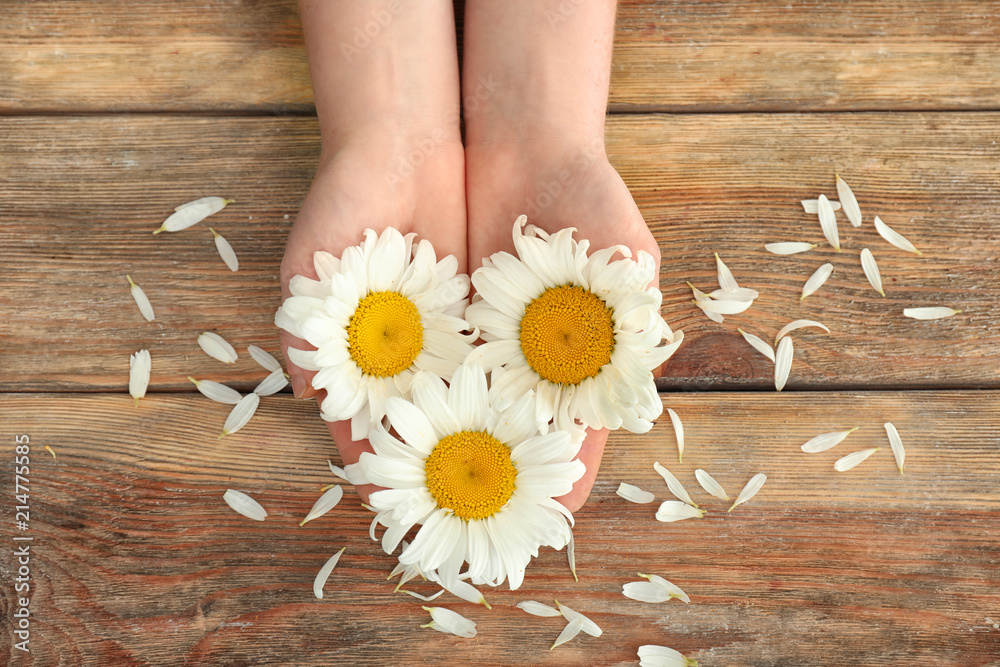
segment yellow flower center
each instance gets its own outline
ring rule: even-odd
[[[365,374],[381,377],[393,376],[409,368],[423,347],[423,327],[418,310],[412,301],[395,291],[372,292],[361,300],[347,327],[350,356]]]
[[[510,448],[485,432],[462,431],[448,436],[440,440],[425,462],[426,485],[439,507],[452,510],[457,516],[465,520],[485,519],[499,511],[507,502],[515,490],[516,470],[510,458]]]
[[[529,365],[538,375],[552,383],[567,385],[574,385],[589,377],[596,376],[603,365],[609,363],[614,346],[613,312],[598,296],[579,286],[567,285],[549,288],[527,305],[521,322],[520,335],[521,348]]]

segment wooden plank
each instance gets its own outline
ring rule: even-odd
[[[445,664],[633,665],[642,643],[669,644],[708,665],[993,665],[1000,661],[1000,633],[985,618],[1000,618],[1000,537],[995,528],[1000,480],[1000,392],[943,392],[787,394],[676,394],[665,397],[683,418],[688,433],[685,462],[676,463],[672,430],[663,419],[649,435],[613,434],[591,501],[577,514],[578,583],[568,575],[564,554],[545,549],[531,567],[520,591],[486,591],[493,610],[443,597],[438,602],[478,622],[478,638],[462,640],[417,627],[427,619],[420,602],[398,593],[384,580],[393,564],[367,536],[369,517],[352,490],[332,513],[300,528],[298,522],[330,478],[325,461],[336,454],[313,405],[284,397],[267,398],[246,430],[220,441],[215,436],[227,409],[199,396],[154,396],[134,408],[126,395],[0,395],[0,437],[13,461],[15,436],[30,436],[30,527],[15,532],[12,501],[3,505],[3,535],[8,548],[13,537],[30,537],[30,656],[13,649],[12,623],[4,623],[0,651],[10,664],[393,664],[434,659]],[[613,493],[620,481],[633,482],[667,500],[667,490],[650,467],[656,459],[668,465],[709,513],[704,519],[665,524],[653,520],[655,505],[628,504]],[[581,637],[549,653],[548,648],[562,627],[560,620],[529,617],[513,606],[520,600],[555,598],[589,614],[605,630],[602,638]],[[831,462],[849,451],[886,442],[881,423],[896,422],[908,449],[906,475],[898,474],[887,449],[849,473],[834,473]],[[659,573],[688,591],[693,602],[652,605],[625,599],[619,591],[638,571]],[[707,468],[733,495],[752,474],[764,470],[770,479],[756,498],[731,513],[696,487],[693,470]],[[271,512],[263,524],[233,514],[220,499],[226,487],[252,492]],[[816,433],[854,426],[862,428],[831,452],[806,456],[797,446]],[[324,560],[344,545],[348,548],[319,601],[312,596],[311,582]],[[0,559],[4,582],[13,582],[18,565],[9,547]],[[0,596],[7,616],[17,608],[13,585],[4,585]],[[13,475],[0,482],[5,497],[13,498]],[[407,588],[430,594],[434,587],[415,583]]]
[[[659,241],[664,258],[661,281],[666,319],[688,338],[669,366],[663,388],[770,388],[773,372],[769,362],[750,348],[736,331],[739,326],[768,339],[792,318],[820,319],[835,333],[806,330],[794,334],[797,347],[789,388],[996,387],[1000,378],[1000,289],[995,278],[1000,241],[994,218],[1000,204],[1000,150],[993,141],[1000,114],[917,114],[646,116],[613,118],[608,127],[609,151]],[[277,350],[272,314],[280,301],[276,276],[285,238],[318,158],[318,135],[314,119],[201,118],[166,116],[0,118],[0,253],[5,263],[0,294],[1,388],[8,391],[125,390],[128,355],[143,347],[152,350],[154,391],[190,390],[186,376],[208,377],[251,389],[263,373],[246,355],[232,368],[206,357],[194,342],[201,330],[219,331],[242,351],[250,343]],[[151,235],[176,204],[210,193],[237,199],[210,222],[233,243],[242,261],[235,275],[220,262],[205,224],[177,234]],[[716,284],[712,252],[720,252],[741,283],[762,293],[752,309],[719,325],[709,322],[690,301],[689,280],[709,291]],[[833,196],[837,170],[853,184],[867,221],[857,230],[841,218],[842,254],[825,245],[814,216],[804,214],[798,200],[825,192]],[[870,220],[876,212],[926,252],[919,258],[893,248],[875,235]],[[966,312],[938,323],[903,319],[902,308],[915,305],[952,305]],[[880,298],[862,276],[857,252],[871,246],[881,266],[888,296]],[[153,324],[142,320],[127,291],[127,272],[147,290],[158,315]],[[799,304],[800,286],[814,269],[827,260],[837,267],[828,285]],[[781,258],[763,251],[765,242],[801,239],[822,244],[807,254]]]
[[[749,5],[728,0],[710,2],[623,0],[619,7],[610,99],[613,111],[707,111],[996,109],[1000,103],[1000,3],[994,1],[868,0],[846,3],[825,0],[805,0],[791,10],[783,0],[766,0]],[[295,0],[279,0],[234,4],[228,1],[160,0],[144,3],[142,12],[109,0],[7,0],[0,35],[0,113],[170,111],[311,112],[311,91]],[[553,12],[549,22],[553,30],[572,17],[574,3],[565,3],[565,12]],[[462,1],[455,4],[461,28]]]

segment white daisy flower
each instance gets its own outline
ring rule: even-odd
[[[553,420],[558,430],[575,430],[577,420],[592,428],[624,428],[635,433],[647,432],[663,409],[650,372],[664,363],[683,341],[682,333],[674,334],[659,314],[662,296],[657,286],[647,287],[655,278],[655,263],[649,254],[641,250],[634,262],[629,249],[621,245],[599,250],[588,256],[589,241],[572,239],[575,229],[569,227],[551,235],[530,225],[522,214],[513,225],[513,239],[518,257],[502,252],[494,254],[471,278],[480,299],[469,306],[466,316],[471,324],[481,328],[486,343],[473,350],[469,360],[492,372],[491,398],[504,410],[526,392],[534,390],[537,396],[536,417],[541,431]],[[611,261],[617,252],[624,258]]]
[[[539,435],[534,416],[534,398],[530,391],[502,412],[489,402],[485,372],[480,367],[464,365],[456,371],[449,389],[438,376],[425,371],[414,374],[412,385],[413,402],[392,396],[384,404],[389,421],[402,440],[392,436],[381,423],[376,423],[368,436],[375,453],[362,453],[358,466],[368,481],[385,488],[372,494],[369,502],[387,528],[381,540],[384,551],[392,553],[409,530],[419,524],[415,537],[399,556],[400,564],[416,566],[421,572],[436,572],[445,588],[457,581],[463,561],[469,564],[463,575],[474,584],[498,585],[507,579],[511,589],[519,588],[529,561],[542,545],[561,550],[570,541],[572,514],[554,499],[569,492],[586,471],[583,463],[575,459],[582,441],[561,430]]]
[[[424,369],[448,380],[470,351],[479,333],[463,334],[469,327],[462,315],[467,304],[469,277],[457,272],[457,259],[450,255],[438,262],[430,241],[413,242],[413,234],[405,236],[390,227],[380,235],[369,229],[360,245],[347,248],[339,259],[327,253],[315,253],[314,262],[319,281],[297,275],[288,284],[293,296],[285,300],[275,317],[276,325],[318,349],[311,350],[289,349],[288,359],[304,369],[318,371],[311,384],[328,392],[321,405],[323,419],[333,421],[352,419],[352,437],[356,440],[366,438],[371,425],[383,419],[388,397],[407,398],[414,373]]]

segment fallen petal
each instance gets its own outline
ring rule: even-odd
[[[658,586],[667,592],[670,598],[676,598],[686,603],[690,603],[690,597],[680,588],[664,578],[657,575],[649,575],[638,572],[638,576],[645,578],[650,582]]]
[[[891,422],[886,422],[884,425],[898,469],[902,474],[905,460],[905,450],[900,437],[896,428]]]
[[[871,252],[868,248],[863,248],[860,254],[861,264],[866,277],[872,286],[884,297],[885,293],[883,289],[879,270],[875,260]]]
[[[829,450],[844,440],[847,436],[860,428],[859,426],[845,431],[829,432],[816,436],[812,438],[801,446],[802,451],[808,453],[817,453]]]
[[[425,610],[431,613],[432,622],[419,626],[422,628],[430,628],[445,633],[450,633],[465,638],[471,638],[476,636],[476,624],[472,621],[449,609],[440,607],[422,607]]]
[[[743,301],[752,301],[759,297],[759,292],[750,288],[740,287],[733,290],[728,290],[718,289],[709,294],[711,298],[716,300]]]
[[[644,645],[639,647],[638,652],[638,656],[640,659],[640,667],[698,667],[698,662],[693,659],[687,658],[679,652],[673,649],[667,647],[656,645]]]
[[[550,651],[561,645],[573,639],[581,632],[583,625],[582,621],[578,620],[574,620],[569,622],[568,622],[553,644],[550,648]]]
[[[224,363],[234,363],[238,358],[237,354],[232,345],[219,335],[213,332],[204,332],[198,337],[197,341],[202,350],[210,356]]]
[[[881,449],[880,447],[875,447],[854,452],[843,457],[837,460],[834,465],[834,469],[839,472],[843,472],[851,469],[856,466]]]
[[[906,308],[903,312],[904,316],[919,320],[928,320],[939,319],[949,317],[962,312],[961,310],[945,307],[919,307],[917,308]]]
[[[775,357],[775,386],[777,391],[781,391],[784,387],[790,374],[794,354],[792,339],[790,336],[784,336],[778,344],[777,351]]]
[[[570,535],[566,549],[568,564],[575,581],[579,581],[576,565],[575,556],[575,539],[571,528],[570,530]]]
[[[263,521],[267,517],[267,513],[261,505],[255,500],[246,494],[229,488],[224,495],[225,502],[236,512],[248,518],[258,521]]]
[[[701,518],[705,515],[705,510],[701,510],[683,502],[670,500],[672,501],[665,501],[660,506],[655,517],[658,521],[665,522],[672,522],[692,518]]]
[[[306,523],[323,515],[335,507],[343,497],[343,489],[338,485],[336,485],[326,491],[314,504],[306,516],[299,525],[302,526]]]
[[[259,404],[260,397],[254,393],[249,393],[241,398],[241,400],[235,405],[226,421],[220,438],[238,431],[246,425],[255,412]]]
[[[678,461],[681,462],[684,450],[684,427],[677,413],[672,408],[666,408],[671,421],[675,435],[678,453]]]
[[[739,286],[730,270],[721,259],[718,253],[714,254],[716,261],[718,282],[721,289],[725,291],[733,291],[739,289]]]
[[[818,213],[818,199],[808,199],[806,200],[801,200],[802,207],[806,213],[814,214]],[[828,200],[833,210],[836,211],[842,208],[841,202],[837,200]]]
[[[229,242],[221,235],[217,233],[214,229],[210,227],[210,231],[212,232],[217,250],[220,256],[229,269],[234,272],[238,271],[239,265],[239,260],[234,250]]]
[[[253,360],[266,370],[272,372],[282,370],[280,362],[272,355],[256,345],[248,345],[247,350]]]
[[[752,477],[741,491],[728,511],[730,512],[738,506],[748,501],[754,497],[765,483],[767,479],[766,475],[761,472]]]
[[[565,618],[569,621],[579,620],[582,624],[582,631],[591,636],[596,637],[600,637],[603,633],[602,629],[593,621],[588,617],[581,613],[555,600],[557,607]]]
[[[140,350],[130,356],[129,388],[129,392],[137,407],[138,401],[145,396],[150,379],[151,367],[151,357],[148,350]]]
[[[791,322],[784,326],[778,333],[775,340],[776,344],[787,334],[794,330],[806,327],[815,327],[820,328],[830,334],[829,328],[819,322],[806,319],[799,319]]]
[[[328,459],[328,464],[329,468],[333,474],[346,481],[348,480],[347,474],[343,468],[335,465]]]
[[[636,486],[622,482],[619,486],[616,493],[624,499],[637,504],[645,504],[655,501],[655,495]]]
[[[847,183],[838,174],[836,177],[836,184],[839,198],[842,203],[844,211],[849,220],[854,227],[860,227],[862,223],[862,215],[856,198],[853,192]]]
[[[175,212],[164,221],[159,229],[152,233],[156,234],[164,231],[171,232],[176,232],[194,225],[211,215],[221,210],[234,201],[212,196],[192,201],[175,208]]]
[[[692,507],[697,508],[698,506],[691,498],[686,490],[679,480],[667,469],[657,462],[654,462],[654,470],[659,473],[666,483],[670,492],[682,501]]]
[[[803,242],[779,242],[775,243],[765,244],[765,249],[773,254],[782,255],[790,255],[805,252],[814,248],[818,244],[814,244]]]
[[[915,247],[910,241],[884,223],[877,215],[874,219],[875,227],[880,236],[894,246],[909,252],[913,252],[919,256],[923,253]]]
[[[420,600],[426,602],[434,601],[447,591],[443,589],[432,595],[427,596],[408,590],[401,590],[398,586],[393,592],[401,592],[407,594]]]
[[[707,301],[695,302],[705,313],[715,313],[721,315],[731,315],[741,313],[748,309],[753,303],[753,301],[712,300]]]
[[[833,247],[840,253],[840,247],[839,238],[835,214],[832,206],[824,195],[820,195],[818,199],[817,209],[820,225],[825,237],[832,247]]]
[[[148,298],[140,286],[135,283],[128,274],[126,277],[129,283],[131,294],[143,317],[148,321],[153,321],[155,317],[154,311]]]
[[[243,396],[238,391],[220,383],[209,380],[197,380],[189,376],[188,380],[192,382],[201,393],[212,400],[220,403],[234,405],[240,402]]]
[[[318,572],[314,580],[313,589],[315,597],[319,599],[323,599],[323,589],[327,581],[338,562],[347,547],[343,547],[342,549],[328,559]]]
[[[746,332],[740,328],[738,330],[747,342],[759,352],[773,362],[775,361],[775,353],[774,348],[755,335]]]
[[[695,469],[695,475],[697,480],[704,490],[711,495],[726,501],[730,500],[723,487],[708,473],[702,469]]]
[[[832,273],[833,267],[832,263],[826,263],[817,269],[807,280],[803,286],[800,301],[817,291],[827,280]]]
[[[272,395],[283,389],[288,383],[288,379],[280,368],[279,369],[272,372],[263,380],[259,384],[253,391],[259,396],[263,397]]]
[[[542,617],[550,617],[561,616],[562,614],[559,610],[555,608],[536,601],[527,600],[517,603],[516,607],[532,615]]]

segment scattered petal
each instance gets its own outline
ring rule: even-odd
[[[731,512],[737,506],[747,502],[755,496],[767,480],[766,474],[758,473],[752,477],[741,491],[728,511]]]
[[[861,262],[864,273],[871,285],[884,297],[885,293],[883,289],[879,270],[875,260],[871,252],[868,248],[863,248],[860,254]]]
[[[833,265],[830,263],[825,263],[814,272],[807,280],[803,286],[800,301],[817,291],[827,280],[833,272]]]
[[[919,307],[917,308],[906,308],[903,312],[904,316],[919,320],[928,320],[939,319],[949,317],[962,312],[963,311],[947,307]]]
[[[711,495],[726,501],[730,500],[723,487],[708,473],[702,469],[695,469],[695,475],[697,480],[704,490]]]
[[[255,412],[259,404],[260,397],[254,393],[249,393],[241,398],[241,399],[233,408],[226,421],[222,432],[220,438],[238,431],[246,425]]]
[[[765,249],[773,254],[782,255],[788,255],[801,253],[815,248],[817,244],[813,244],[804,242],[779,242],[775,243],[765,244]]]
[[[674,430],[678,453],[678,461],[681,462],[684,450],[684,427],[677,413],[672,408],[667,408],[668,413]]]
[[[570,530],[570,535],[566,549],[568,564],[575,581],[579,582],[576,565],[575,556],[575,539],[571,528]]]
[[[851,469],[856,466],[881,449],[880,447],[875,447],[854,452],[837,460],[834,465],[834,469],[839,472],[843,472]]]
[[[638,652],[638,656],[640,659],[640,667],[698,667],[698,662],[693,659],[687,658],[679,652],[673,649],[667,647],[656,645],[644,645],[639,647]]]
[[[562,614],[559,610],[555,608],[536,601],[527,600],[517,603],[516,607],[532,615],[542,617],[550,617],[561,616]]]
[[[339,485],[335,485],[322,494],[312,507],[305,518],[299,523],[300,527],[306,523],[323,515],[335,507],[343,497],[343,489]]]
[[[323,599],[323,589],[327,581],[338,562],[347,547],[343,547],[342,549],[328,559],[318,572],[314,580],[313,585],[314,596],[319,599]]]
[[[282,370],[280,362],[272,355],[256,345],[248,345],[247,350],[253,360],[266,370],[272,372]]]
[[[740,287],[733,290],[725,290],[721,289],[715,290],[708,295],[712,299],[727,301],[752,301],[759,297],[759,292],[750,288]]]
[[[689,282],[687,283],[692,290],[696,304],[700,307],[706,316],[711,320],[717,323],[722,323],[725,319],[721,314],[707,310],[702,305],[713,300],[706,294]]]
[[[878,216],[875,216],[874,223],[876,229],[880,236],[894,246],[909,252],[913,252],[919,256],[923,253],[915,247],[910,241],[884,223]]]
[[[238,391],[220,383],[209,380],[198,380],[188,376],[188,380],[192,382],[201,393],[210,399],[220,403],[233,405],[237,404],[241,400],[242,396]]]
[[[817,327],[822,329],[828,333],[830,333],[829,328],[817,321],[805,319],[799,319],[791,322],[784,326],[778,333],[775,340],[775,345],[787,334],[794,330],[806,327]]]
[[[551,647],[550,650],[552,650],[564,643],[568,642],[577,636],[581,631],[584,623],[578,619],[568,622]]]
[[[731,271],[721,259],[718,253],[714,254],[716,260],[718,281],[720,288],[724,291],[734,291],[740,288]]]
[[[425,602],[430,602],[435,600],[447,591],[443,589],[432,595],[428,596],[417,593],[413,591],[407,590],[401,590],[398,586],[394,592],[401,592],[409,595],[421,600]]]
[[[137,407],[139,399],[144,397],[146,393],[150,379],[151,367],[151,357],[148,350],[140,350],[130,356],[129,392]]]
[[[805,212],[811,214],[818,214],[818,199],[808,199],[806,200],[802,200],[801,203]],[[828,200],[833,210],[836,211],[842,208],[841,202],[837,200]]]
[[[472,621],[449,609],[441,607],[422,607],[425,610],[431,613],[432,622],[419,626],[422,628],[430,628],[445,633],[450,633],[465,638],[471,638],[476,636],[476,624]]]
[[[616,492],[619,496],[628,501],[639,504],[646,504],[655,501],[655,496],[652,492],[645,491],[638,487],[627,483],[621,482]]]
[[[659,473],[666,483],[670,492],[682,501],[692,507],[697,508],[698,506],[691,498],[686,490],[679,480],[667,469],[657,462],[654,462],[654,470]]]
[[[171,232],[176,232],[194,225],[211,215],[221,210],[234,201],[220,197],[211,196],[192,201],[175,208],[175,212],[164,221],[159,229],[152,233],[157,234],[164,231]]]
[[[840,247],[839,238],[835,214],[831,204],[825,195],[820,195],[818,199],[817,209],[820,225],[825,237],[832,247],[833,247],[840,253]]]
[[[253,391],[259,396],[263,397],[272,395],[283,389],[288,383],[288,379],[280,368],[279,369],[272,372],[263,380],[259,384]]]
[[[266,510],[255,500],[246,494],[229,488],[224,495],[225,502],[236,512],[248,518],[258,521],[263,521],[267,516]]]
[[[884,425],[896,463],[901,474],[902,474],[905,460],[905,450],[900,437],[896,428],[891,422],[886,422]]]
[[[348,480],[347,474],[343,468],[335,465],[328,459],[328,464],[329,468],[333,474],[344,480]]]
[[[774,348],[755,335],[746,332],[740,328],[738,330],[747,342],[759,352],[773,362],[775,361],[775,353]]]
[[[154,311],[148,298],[140,286],[135,283],[128,274],[126,277],[129,283],[131,294],[143,317],[148,321],[153,321],[155,317]]]
[[[845,431],[829,432],[816,436],[812,438],[801,446],[802,451],[808,453],[817,453],[829,450],[844,440],[847,436],[861,427],[855,427]]]
[[[838,174],[836,177],[836,184],[839,198],[842,203],[844,212],[851,223],[853,227],[860,227],[862,223],[862,215],[856,198],[853,192],[847,183]]]
[[[556,605],[565,619],[570,622],[578,620],[582,623],[582,631],[591,636],[596,637],[600,637],[604,631],[593,621],[588,617],[580,612],[576,611],[569,607],[560,603],[556,600]]]
[[[221,235],[217,233],[214,229],[210,227],[210,231],[212,232],[217,250],[220,256],[229,269],[234,272],[238,271],[239,265],[239,260],[234,250],[229,242]]]
[[[680,501],[666,501],[660,505],[655,517],[658,521],[665,522],[671,522],[691,518],[701,518],[705,515],[705,510],[698,509]]]
[[[790,374],[793,358],[793,345],[791,336],[784,336],[778,344],[775,360],[775,386],[777,391],[781,391],[784,387]]]
[[[638,576],[645,578],[650,582],[660,587],[668,593],[669,597],[679,599],[685,603],[690,603],[690,597],[680,588],[664,578],[657,575],[649,575],[638,572]]]
[[[232,345],[219,335],[213,332],[204,332],[198,337],[197,341],[202,350],[210,356],[224,363],[235,363],[238,357],[236,352]]]
[[[712,300],[706,301],[694,301],[705,313],[715,313],[721,315],[731,315],[741,313],[748,309],[753,303],[753,301]]]

